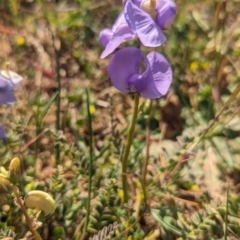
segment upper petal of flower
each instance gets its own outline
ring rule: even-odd
[[[143,97],[153,99],[161,97],[166,94],[169,88],[172,81],[172,70],[169,63],[164,56],[156,52],[151,52],[146,57],[148,61],[146,64],[149,64],[150,70],[147,79],[147,84],[146,88],[139,94]]]
[[[6,134],[5,130],[1,124],[0,127],[0,139],[5,139],[6,138]]]
[[[144,56],[141,50],[137,48],[133,47],[126,47],[116,52],[109,65],[107,69],[107,71],[113,85],[119,90],[125,93],[129,93],[129,83],[128,81],[132,75],[137,74],[139,73],[140,69],[140,63],[144,58]]]
[[[162,31],[155,21],[153,20],[151,16],[136,5],[130,0],[128,0],[125,6],[124,10],[125,18],[129,26],[132,30],[135,34],[136,33],[143,45],[149,47],[155,47],[159,46],[163,43],[165,42],[166,38]]]
[[[159,25],[162,28],[160,29],[165,29],[170,26],[173,22],[175,18],[176,14],[176,6],[174,2],[170,0],[158,0],[156,3],[156,9],[158,13],[157,14],[156,20]]]
[[[9,71],[1,70],[0,72],[0,76],[1,78],[7,80],[5,81],[9,81],[13,84],[13,88],[14,87],[18,86],[21,81],[23,80],[22,76],[21,76],[18,74],[12,71],[8,70]]]
[[[123,24],[119,26],[113,34],[112,38],[108,43],[106,46],[105,50],[102,52],[101,57],[102,58],[104,58],[113,52],[122,42],[126,40],[131,39],[135,36],[133,32],[131,30],[127,24]]]

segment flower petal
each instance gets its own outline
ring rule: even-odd
[[[0,93],[9,91],[9,90],[13,89],[13,84],[8,80],[4,77],[0,75]]]
[[[143,0],[130,0],[131,1],[136,5],[140,7],[141,4]],[[127,2],[128,1],[130,1],[128,0],[122,0],[122,3],[124,7]]]
[[[112,27],[112,31],[115,32],[118,27],[123,24],[126,24],[125,16],[124,15],[124,11],[122,11],[119,15],[115,22],[114,23]]]
[[[102,30],[99,35],[99,38],[101,45],[105,48],[108,43],[111,39],[113,35],[113,33],[111,29],[107,28],[106,28]]]
[[[134,74],[138,74],[140,70],[140,61],[144,59],[144,56],[141,50],[137,48],[133,47],[126,47],[116,52],[109,65],[107,69],[107,71],[113,85],[119,90],[125,93],[129,93],[129,85],[128,81],[130,77]]]
[[[0,104],[12,104],[16,102],[17,100],[14,94],[14,92],[12,89],[11,91],[3,92],[0,93]]]
[[[136,33],[143,45],[149,47],[155,47],[159,46],[163,43],[165,42],[166,38],[162,31],[155,21],[153,20],[151,16],[136,5],[130,0],[128,0],[124,8],[125,18],[129,26],[132,30],[135,34]]]
[[[23,80],[22,76],[21,76],[18,74],[12,71],[8,70],[9,71],[1,70],[0,73],[0,77],[5,78],[5,79],[10,81],[13,85],[14,87],[18,86],[21,81]]]
[[[16,102],[16,100],[13,89],[14,89],[14,85],[11,81],[6,79],[6,77],[0,74],[0,104],[12,104]]]
[[[161,29],[165,29],[170,26],[173,22],[175,18],[176,14],[176,6],[174,2],[170,0],[158,0],[156,5],[156,9],[158,13],[156,19],[157,22],[161,28]]]
[[[6,134],[5,130],[1,124],[0,127],[0,139],[5,139],[6,138]]]
[[[146,87],[147,83],[147,79],[142,76],[143,75],[137,74],[133,74],[128,80],[128,82],[131,90],[131,87],[133,87],[135,91],[139,92],[143,91]]]
[[[134,37],[134,34],[128,26],[127,24],[123,24],[119,26],[114,33],[112,38],[108,43],[106,46],[105,50],[102,52],[101,57],[102,58],[104,58],[113,52],[122,42],[126,40],[131,39]]]
[[[153,99],[161,97],[166,94],[169,88],[172,81],[172,70],[169,63],[164,56],[156,52],[150,52],[146,57],[148,61],[149,67],[150,65],[150,70],[148,76],[148,80],[146,88],[141,92],[140,93],[141,97]]]

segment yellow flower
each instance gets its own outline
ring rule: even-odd
[[[18,46],[21,46],[25,44],[25,40],[24,37],[20,36],[16,36],[15,41]]]
[[[199,67],[199,66],[198,62],[194,61],[190,64],[190,69],[194,71],[195,69],[196,71]]]
[[[94,105],[90,105],[89,108],[91,114],[94,114],[96,111],[96,109]]]

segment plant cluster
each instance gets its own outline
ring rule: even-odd
[[[137,240],[240,239],[239,220],[240,207],[239,184],[240,135],[239,96],[240,89],[239,76],[239,0],[230,1],[150,0],[102,0],[93,2],[86,0],[58,0],[54,1],[32,0],[10,0],[0,2],[0,43],[2,47],[0,55],[0,62],[11,62],[11,68],[18,73],[10,71],[8,64],[0,73],[0,110],[1,114],[0,137],[0,240],[21,239],[77,240],[132,239]]]

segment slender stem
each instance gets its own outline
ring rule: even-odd
[[[60,67],[59,52],[56,47],[55,44],[55,39],[54,34],[51,27],[50,22],[49,23],[49,28],[51,33],[52,41],[52,45],[54,49],[56,65],[56,80],[58,85],[57,90],[58,94],[59,93],[56,97],[56,102],[57,106],[56,113],[56,129],[59,130],[61,129],[60,125],[60,121],[61,103],[61,84]],[[56,165],[58,165],[60,161],[60,146],[58,143],[56,146]]]
[[[88,231],[87,230],[89,220],[90,212],[91,191],[92,189],[92,172],[93,154],[93,150],[92,125],[92,119],[90,111],[90,105],[89,94],[88,89],[86,89],[87,103],[87,109],[88,121],[89,139],[89,154],[90,158],[89,165],[89,173],[88,188],[88,192],[87,207],[86,211],[87,210],[85,223],[84,228],[84,232]]]
[[[56,64],[55,69],[56,74],[57,88],[56,92],[58,92],[58,94],[56,97],[56,107],[57,105],[56,112],[56,121],[55,126],[56,124],[56,130],[60,130],[61,129],[60,122],[61,102],[61,84],[60,65],[60,59],[59,52],[55,44],[55,38],[54,33],[52,29],[51,22],[49,21],[48,14],[49,12],[44,0],[39,0],[43,10],[43,14],[47,21],[49,31],[51,35],[52,45],[54,51],[55,63]],[[56,165],[58,165],[60,161],[60,145],[58,144],[56,144],[55,151]]]
[[[28,225],[29,229],[35,238],[37,240],[42,240],[42,238],[38,232],[38,231],[33,228],[32,223],[28,215],[26,210],[20,197],[18,192],[18,188],[16,186],[12,186],[13,188],[13,192],[16,198],[16,201],[25,217],[27,225]]]
[[[146,154],[142,169],[142,183],[145,187],[146,179],[147,169],[149,157],[150,140],[150,116],[152,105],[152,100],[151,100],[149,109],[150,111],[149,115],[147,115],[145,116],[146,124]]]
[[[128,200],[128,196],[127,181],[127,177],[126,172],[127,174],[127,168],[128,158],[130,150],[132,143],[134,131],[138,113],[139,97],[138,93],[134,94],[134,106],[132,119],[131,123],[129,127],[126,144],[123,155],[122,164],[122,183],[124,198],[124,202],[127,202]]]
[[[227,240],[228,236],[228,210],[229,196],[229,183],[228,181],[227,196],[226,207],[225,222],[225,227],[224,236],[224,240]]]

